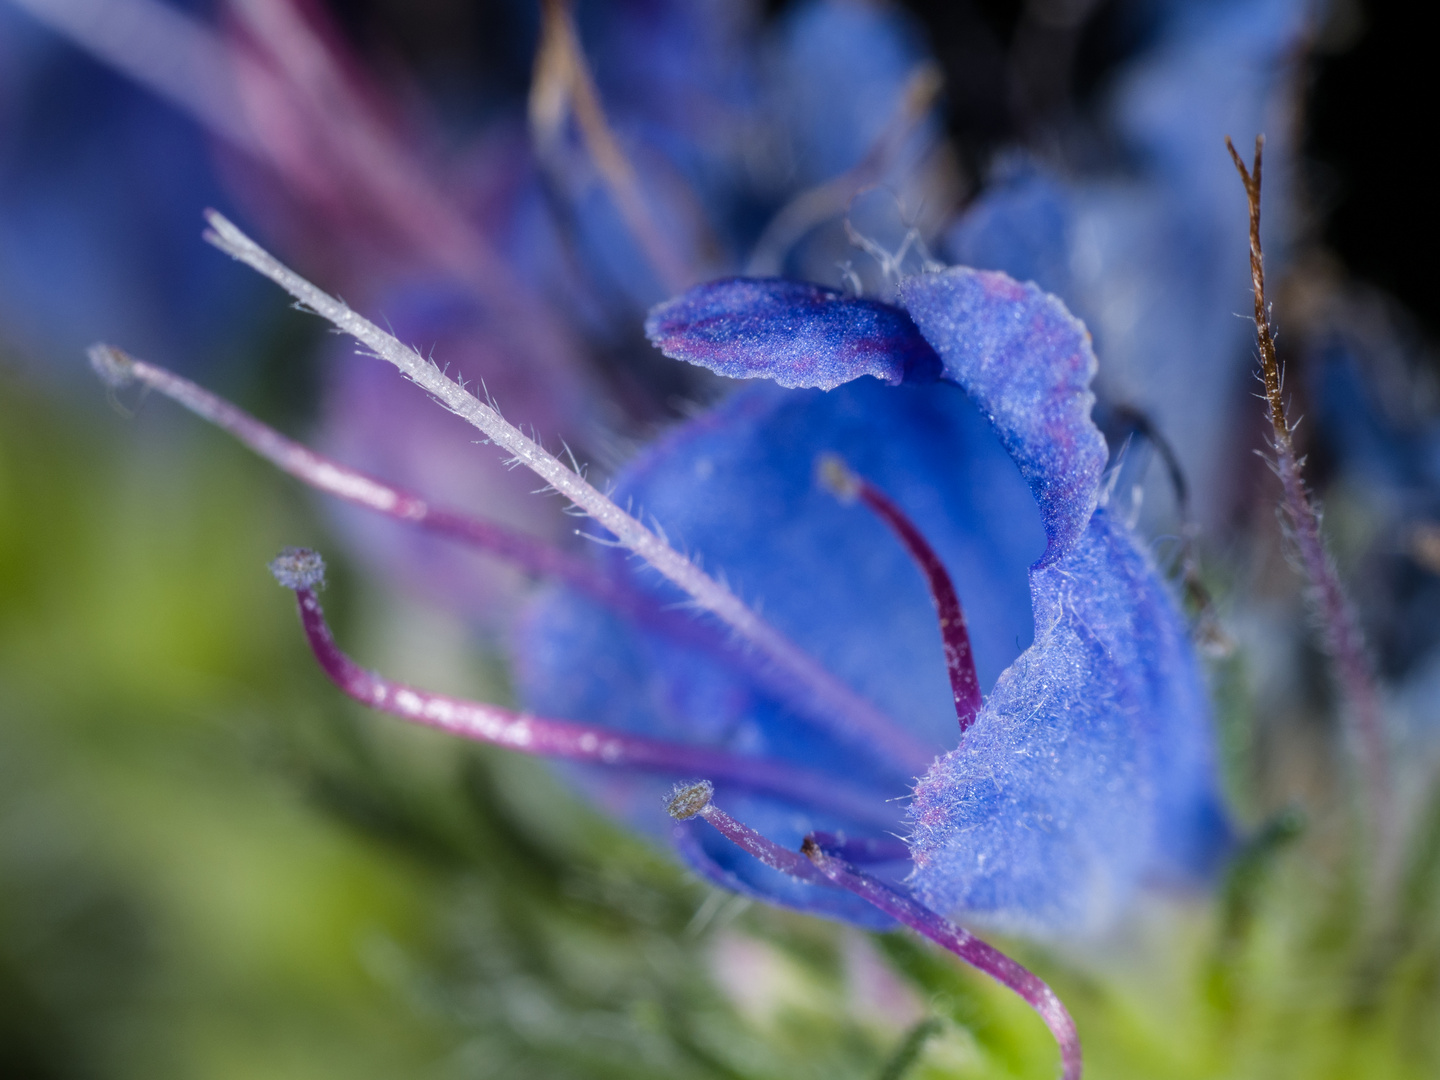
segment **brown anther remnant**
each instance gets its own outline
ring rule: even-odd
[[[1247,168],[1228,136],[1225,142],[1246,190],[1249,207],[1250,262],[1260,363],[1275,456],[1271,464],[1282,484],[1284,512],[1288,518],[1298,558],[1312,589],[1311,599],[1324,632],[1324,645],[1334,664],[1336,680],[1346,702],[1362,757],[1363,780],[1373,824],[1383,840],[1388,836],[1388,753],[1381,707],[1374,674],[1356,618],[1325,545],[1318,512],[1304,484],[1301,459],[1297,456],[1283,398],[1283,379],[1277,356],[1266,295],[1260,229],[1262,162],[1264,136],[1257,136],[1252,168]]]
[[[541,41],[535,62],[529,102],[530,124],[542,152],[557,139],[568,115],[573,115],[587,151],[621,217],[667,293],[677,293],[692,284],[695,275],[661,229],[647,205],[634,168],[610,126],[574,24],[572,0],[543,0]]]

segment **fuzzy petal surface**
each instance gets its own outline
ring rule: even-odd
[[[961,745],[936,764],[915,791],[910,840],[916,867],[911,883],[928,904],[940,911],[977,913],[1010,930],[1039,934],[1100,929],[1111,923],[1142,881],[1192,881],[1213,867],[1229,836],[1213,780],[1207,699],[1185,625],[1162,579],[1126,527],[1101,508],[1069,552],[1031,572],[1036,642],[1004,673]]]
[[[1088,331],[1058,299],[1033,284],[1021,284],[1003,273],[954,267],[940,273],[918,275],[902,284],[901,294],[911,317],[942,358],[944,376],[962,386],[994,425],[997,435],[1015,460],[1041,508],[1050,542],[1045,558],[1048,563],[1059,557],[1083,532],[1097,503],[1099,481],[1107,461],[1107,447],[1090,418],[1095,399],[1089,387],[1097,366]]]
[[[866,374],[891,384],[935,378],[941,361],[902,309],[877,301],[847,297],[835,290],[808,283],[771,278],[734,278],[705,283],[653,309],[646,322],[647,337],[667,355],[734,378],[768,377],[783,387],[832,389]]]

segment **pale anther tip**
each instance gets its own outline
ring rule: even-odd
[[[671,817],[679,821],[688,820],[703,812],[710,806],[713,796],[713,784],[707,780],[702,780],[693,783],[678,785],[667,798],[666,809]]]
[[[844,502],[852,502],[859,494],[859,481],[839,455],[832,453],[823,453],[816,459],[816,475],[820,484],[833,495]]]
[[[280,585],[291,590],[312,590],[323,587],[325,575],[325,562],[318,552],[307,548],[287,547],[268,566]]]
[[[102,382],[114,390],[129,384],[133,378],[133,360],[121,350],[103,343],[97,343],[88,348],[87,355],[92,369]]]

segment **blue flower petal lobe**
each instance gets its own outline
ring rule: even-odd
[[[1211,873],[1230,836],[1214,781],[1206,694],[1183,619],[1150,561],[1127,528],[1101,508],[1074,547],[1052,564],[1031,569],[1036,642],[1004,673],[960,746],[939,760],[917,787],[911,813],[914,888],[936,910],[978,913],[1009,929],[1036,934],[1098,930],[1110,924],[1142,882],[1190,883]]]
[[[941,361],[903,310],[878,301],[848,297],[819,285],[785,280],[732,278],[706,283],[652,309],[646,322],[647,337],[667,355],[734,378],[768,377],[784,387],[832,389],[866,374],[891,384],[936,378]]]
[[[1020,284],[1003,273],[958,267],[912,278],[902,284],[901,295],[911,318],[942,359],[944,377],[962,386],[990,420],[1040,505],[1050,543],[1041,565],[1052,563],[1071,547],[1085,529],[1097,504],[1100,479],[1107,461],[1107,445],[1090,417],[1095,398],[1089,387],[1097,366],[1088,331],[1058,300],[1032,284]]]

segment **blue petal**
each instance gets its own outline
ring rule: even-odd
[[[702,284],[652,310],[646,322],[646,334],[667,356],[703,366],[722,375],[737,378],[767,377],[785,387],[830,389],[868,374],[890,384],[935,378],[941,362],[903,310],[877,301],[849,298],[830,288],[788,280],[734,278]]]
[[[1039,502],[1050,543],[1044,559],[1052,562],[1067,550],[1085,528],[1096,506],[1099,480],[1107,462],[1106,443],[1089,418],[1095,400],[1089,384],[1097,368],[1088,331],[1059,301],[1032,284],[1021,285],[1005,274],[955,267],[941,273],[916,276],[902,283],[901,295],[913,320],[942,358],[944,376],[960,384],[988,417]]]
[[[812,480],[815,457],[833,451],[891,494],[919,524],[953,572],[970,621],[982,685],[988,686],[1031,637],[1025,568],[1045,546],[1035,502],[981,416],[960,390],[941,384],[888,388],[863,380],[830,393],[782,392],[763,383],[746,389],[653,447],[622,474],[618,493],[663,525],[670,537],[760,606],[767,617],[837,674],[940,752],[955,742],[957,730],[937,627],[923,580],[899,544],[862,508],[840,504]],[[906,778],[886,775],[868,757],[821,734],[782,704],[757,691],[744,673],[684,646],[646,634],[570,595],[555,591],[536,607],[516,650],[520,688],[528,706],[540,712],[782,760],[875,790],[875,807],[901,827]],[[835,902],[833,894],[795,885],[725,843],[705,840],[701,842],[720,867],[775,901],[861,921],[861,911]],[[724,804],[778,841],[793,846],[812,828],[863,830],[826,812],[722,790]],[[592,773],[586,782],[611,811],[667,836],[657,786]],[[639,581],[669,599],[668,588],[641,570]],[[621,569],[634,565],[613,555]]]
[[[1206,696],[1183,621],[1153,566],[1125,527],[1100,508],[1079,541],[1056,561],[1032,570],[1036,643],[1003,675],[960,747],[939,761],[917,788],[911,815],[915,889],[937,910],[986,913],[997,925],[1026,932],[1097,929],[1111,921],[1143,880],[1193,880],[1212,869],[1229,836],[1213,781]]]

